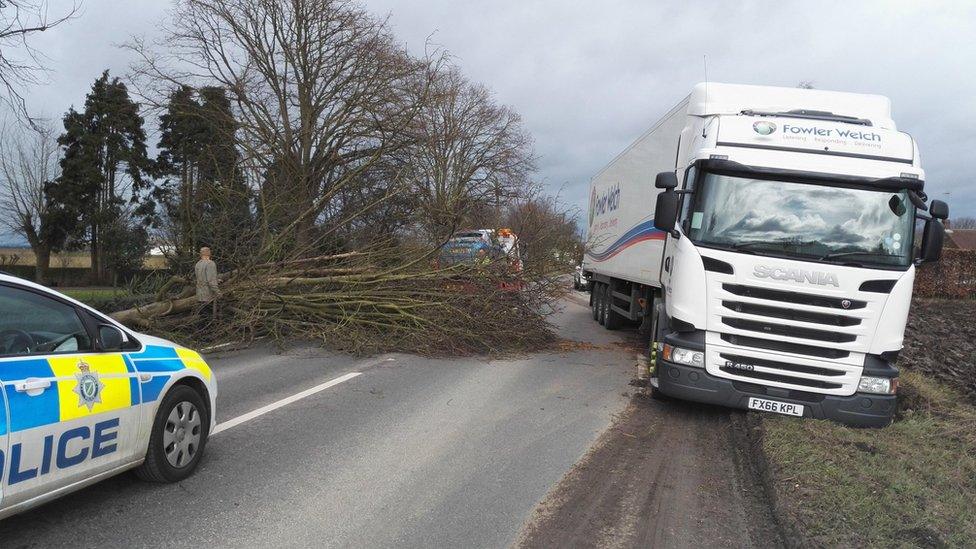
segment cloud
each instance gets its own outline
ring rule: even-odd
[[[500,100],[515,106],[524,116],[540,155],[540,174],[553,190],[565,186],[564,197],[584,208],[589,178],[704,79],[703,55],[708,55],[708,78],[713,81],[792,86],[810,80],[817,88],[887,95],[892,99],[896,123],[918,140],[930,196],[949,200],[953,215],[976,215],[976,187],[969,184],[969,159],[976,144],[976,133],[969,127],[976,116],[976,104],[964,92],[976,87],[976,75],[965,68],[976,65],[976,48],[966,47],[976,33],[976,4],[941,2],[936,6],[901,2],[818,2],[796,3],[743,2],[717,9],[714,2],[579,1],[555,0],[478,2],[459,0],[373,0],[367,4],[377,14],[387,14],[398,35],[418,52],[428,37],[451,51],[465,72],[495,89]]]
[[[422,53],[428,40],[450,51],[467,75],[494,88],[498,101],[512,105],[522,114],[539,153],[539,175],[554,192],[561,190],[565,201],[585,209],[589,179],[706,76],[702,57],[708,55],[708,78],[713,81],[788,86],[811,80],[817,88],[884,94],[892,99],[896,123],[918,140],[931,196],[949,200],[953,216],[976,215],[976,186],[970,185],[970,160],[976,141],[970,122],[976,118],[976,104],[965,91],[976,88],[976,48],[967,47],[976,33],[976,4],[942,2],[935,6],[888,1],[779,3],[745,1],[719,9],[716,3],[700,1],[648,2],[644,0],[577,1],[573,0],[369,0],[366,7],[376,15],[387,16],[397,36],[415,52]],[[92,81],[104,68],[122,76],[132,59],[128,53],[114,46],[136,33],[152,36],[171,4],[159,0],[88,0],[81,18],[43,35],[36,45],[50,57],[50,83],[31,92],[31,106],[56,119],[71,105],[81,105]]]

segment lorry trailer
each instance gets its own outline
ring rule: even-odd
[[[650,336],[652,395],[811,418],[826,418],[857,426],[879,427],[891,422],[895,409],[898,373],[896,363],[903,341],[917,264],[940,259],[948,208],[942,200],[927,201],[924,176],[915,139],[895,128],[889,99],[883,96],[792,88],[710,83],[699,85],[591,180],[584,272],[591,282],[590,302],[594,320],[611,330],[628,321],[640,322]],[[925,225],[917,238],[915,228],[919,221]]]

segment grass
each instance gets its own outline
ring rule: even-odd
[[[102,301],[130,295],[128,291],[124,288],[102,287],[85,287],[83,288],[71,288],[57,289],[62,293],[72,298],[84,303],[88,303],[96,301]]]
[[[811,544],[829,546],[938,547],[964,547],[976,544],[976,410],[952,390],[915,372],[903,372],[899,419],[886,429],[854,429],[824,421],[797,420],[768,416],[763,416],[763,444],[781,506]]]

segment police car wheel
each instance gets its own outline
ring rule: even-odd
[[[210,419],[208,415],[201,396],[193,389],[185,385],[177,385],[168,392],[157,412],[145,461],[136,471],[138,476],[144,480],[155,482],[176,482],[191,476],[202,456],[209,432]]]

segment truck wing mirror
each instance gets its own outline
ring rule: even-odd
[[[674,231],[678,213],[678,195],[672,188],[659,193],[657,196],[656,207],[654,217],[654,225],[656,229],[670,233]]]
[[[678,185],[678,181],[674,172],[662,172],[657,174],[655,182],[655,187],[659,189],[675,189]]]
[[[945,229],[942,223],[936,219],[932,219],[925,222],[920,252],[920,259],[924,262],[936,262],[940,260],[945,236]],[[935,201],[932,205],[935,206]]]
[[[949,214],[948,205],[944,201],[938,200],[933,200],[930,205],[929,209],[929,213],[933,218],[943,220],[948,218]]]
[[[672,189],[678,186],[678,176],[674,175],[674,172],[660,172],[654,180],[654,186],[660,189]]]

